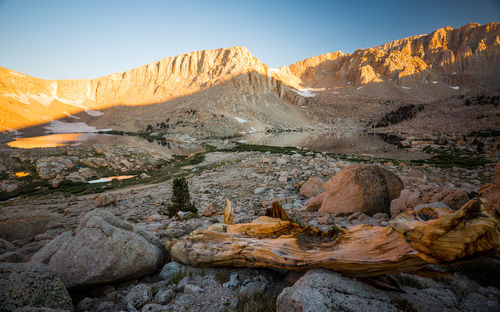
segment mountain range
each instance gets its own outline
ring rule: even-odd
[[[471,23],[455,29],[448,27],[438,29],[429,34],[410,37],[347,54],[336,52],[315,56],[284,67],[272,68],[263,63],[243,47],[198,51],[171,57],[126,71],[94,79],[60,80],[44,80],[0,67],[0,132],[40,127],[54,131],[67,131],[67,124],[89,125],[89,129],[110,129],[128,131],[152,131],[159,130],[184,133],[195,136],[246,133],[278,128],[316,128],[324,126],[337,126],[347,128],[362,128],[398,107],[407,104],[444,102],[477,94],[497,94],[500,87],[500,23],[479,24]]]

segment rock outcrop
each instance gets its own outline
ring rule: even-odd
[[[123,280],[153,273],[163,265],[163,255],[160,242],[136,229],[132,225],[117,218],[105,210],[96,209],[84,216],[79,225],[74,236],[64,242],[50,259],[48,265],[63,281],[66,286],[70,288]]]
[[[500,162],[497,162],[495,169],[495,175],[493,180],[491,184],[488,188],[484,190],[482,196],[485,200],[485,204],[486,208],[490,213],[494,213],[495,210],[498,215],[500,215]]]
[[[442,187],[426,185],[422,185],[415,188],[407,189],[402,190],[400,196],[392,201],[390,204],[390,212],[393,217],[404,211],[410,211],[414,209],[419,205],[435,203],[439,202],[444,204],[453,210],[456,210],[463,206],[469,199],[467,193],[460,189],[449,185]]]
[[[51,309],[70,311],[74,311],[71,298],[61,279],[54,275],[46,265],[30,263],[26,264],[0,263],[0,311],[12,311],[18,308],[22,308],[31,307],[33,311],[39,308],[44,311]]]
[[[403,187],[401,180],[393,173],[379,166],[373,165],[352,165],[342,170],[324,184],[325,192],[326,195],[318,195],[322,197],[321,206],[319,210],[322,215],[333,214],[345,214],[359,212],[371,215],[378,213],[389,213],[390,204],[392,200],[398,197]]]
[[[309,271],[292,286],[284,289],[277,299],[277,311],[281,312],[332,311],[401,311],[398,306],[392,302],[392,298],[385,292],[358,281],[344,277],[338,273],[322,269],[314,269]]]
[[[493,86],[499,86],[500,67],[498,63],[498,58],[500,54],[500,43],[498,39],[500,32],[500,23],[492,23],[484,25],[471,23],[455,29],[448,27],[438,29],[430,34],[405,38],[371,48],[358,50],[351,54],[329,53],[310,58],[283,68],[284,71],[297,76],[308,85],[315,87],[329,87],[348,81],[357,86],[373,82],[394,81],[401,85],[412,87],[417,84],[428,84],[434,81],[440,81],[449,82],[452,78],[442,75],[470,75],[482,83]]]

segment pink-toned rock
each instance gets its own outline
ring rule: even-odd
[[[485,190],[482,196],[485,200],[485,206],[488,211],[492,213],[496,210],[497,213],[500,214],[500,160],[496,166],[495,171],[495,175],[490,187]]]
[[[304,208],[305,210],[310,212],[314,212],[318,211],[321,207],[324,197],[325,199],[326,193],[322,193],[313,198]]]
[[[404,211],[411,211],[418,205],[439,202],[443,203],[453,210],[456,210],[463,206],[469,199],[467,194],[463,190],[450,186],[441,187],[426,185],[421,185],[411,189],[404,189],[398,198],[392,201],[390,206],[391,216],[393,217]]]
[[[308,198],[316,196],[323,192],[324,192],[324,186],[323,188],[324,182],[320,179],[315,177],[311,177],[301,186],[300,190],[300,194]]]
[[[389,213],[390,204],[392,200],[398,197],[403,187],[402,183],[398,176],[380,166],[360,164],[347,167],[342,170],[324,184],[325,192],[322,198],[320,210],[320,215],[361,212],[370,215],[377,213]],[[321,198],[316,197],[310,204],[316,204]]]
[[[217,214],[221,214],[222,212],[220,208],[216,204],[212,203],[208,203],[200,215],[208,217],[213,216]]]

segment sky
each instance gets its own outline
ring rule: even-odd
[[[411,1],[405,0],[383,1],[298,1],[260,0],[204,1],[102,0],[31,0],[0,0],[0,66],[40,78],[51,79],[94,78],[116,72],[120,72],[168,57],[192,51],[238,46],[246,46],[253,55],[272,67],[285,66],[305,58],[329,52],[339,51],[350,53],[360,48],[372,47],[386,42],[410,36],[429,33],[438,28],[447,26],[458,27],[473,21],[482,24],[500,21],[500,0],[495,0]]]

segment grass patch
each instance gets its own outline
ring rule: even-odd
[[[473,168],[484,165],[488,163],[488,161],[481,157],[473,155],[471,152],[455,149],[451,149],[447,150],[443,149],[437,149],[429,147],[425,147],[423,152],[435,154],[434,156],[429,159],[419,160],[413,160],[412,163],[419,164],[427,163],[436,167],[447,168],[457,167],[468,168]]]
[[[214,279],[221,284],[223,284],[229,282],[230,278],[230,276],[227,270],[223,269],[223,270],[218,271],[215,276]]]
[[[168,285],[177,285],[182,279],[188,275],[187,271],[184,269],[185,270],[181,270],[176,273],[169,282]]]
[[[276,311],[276,298],[270,298],[264,293],[257,293],[250,296],[243,294],[238,295],[238,303],[236,309],[237,312],[269,312]]]
[[[422,283],[416,278],[410,275],[402,274],[395,274],[390,276],[401,286],[406,286],[418,289],[423,289],[428,288],[427,286]]]

